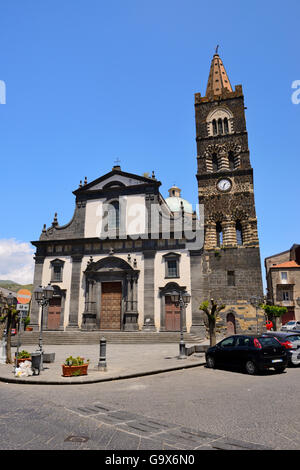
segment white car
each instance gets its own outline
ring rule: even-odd
[[[290,321],[286,323],[286,324],[281,327],[281,331],[287,331],[296,330],[300,330],[300,321],[297,321],[293,320],[295,321]]]

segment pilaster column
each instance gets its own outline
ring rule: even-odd
[[[72,273],[71,278],[70,301],[69,320],[68,324],[67,329],[71,329],[78,328],[79,304],[80,279],[81,275],[81,264],[83,256],[84,255],[78,254],[72,256]]]
[[[207,172],[211,172],[213,171],[212,156],[210,155],[206,155],[205,160],[206,166],[206,170]]]
[[[155,304],[154,299],[154,268],[155,250],[144,251],[144,324],[143,329],[155,331],[154,314],[154,308]]]
[[[217,245],[216,225],[216,224],[212,222],[208,222],[210,223],[207,223],[205,233],[205,249],[211,249],[216,247]]]
[[[226,151],[222,149],[219,154],[218,157],[219,168],[222,170],[229,170],[229,162],[228,155]]]
[[[203,320],[203,313],[199,309],[199,305],[207,298],[209,294],[207,278],[205,272],[207,268],[205,265],[206,263],[202,251],[194,252],[190,250],[190,259],[191,281],[191,306],[192,324],[190,329],[190,333],[198,335],[205,337],[206,329]]]
[[[226,246],[230,245],[232,246],[236,246],[237,244],[236,237],[236,233],[235,222],[233,221],[224,221],[222,222],[223,234],[223,244]]]
[[[42,284],[42,278],[43,266],[45,258],[44,256],[40,256],[36,255],[35,258],[35,268],[34,275],[33,288],[33,292],[36,288]],[[33,294],[30,315],[30,325],[32,326],[34,330],[39,330],[39,316],[40,308],[34,297],[34,294]]]
[[[247,245],[251,244],[253,240],[252,233],[251,224],[250,226],[249,220],[243,220],[245,221],[241,221],[242,231],[243,240],[243,244]]]
[[[249,219],[249,221],[251,232],[251,242],[256,245],[259,245],[258,233],[257,228],[257,219],[255,218],[251,218],[253,219]]]
[[[124,314],[124,331],[138,331],[138,321],[137,298],[137,288],[136,290],[137,282],[137,278],[135,274],[132,273],[127,275],[126,279],[127,283],[127,291],[126,310]]]
[[[134,277],[133,280],[133,311],[137,312],[138,311],[137,304],[137,287],[138,281],[137,277]]]
[[[127,294],[126,299],[126,312],[130,312],[132,309],[132,293],[131,278],[130,274],[127,274],[126,277]]]

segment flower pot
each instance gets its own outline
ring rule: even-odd
[[[21,362],[30,361],[31,363],[31,357],[27,358],[19,358],[18,360],[18,364],[23,363]],[[17,359],[15,356],[15,364],[17,360]]]
[[[33,328],[31,327],[26,327],[25,330],[28,331],[33,331]]]
[[[76,376],[87,375],[88,364],[81,364],[83,365],[70,366],[66,365],[62,365],[62,370],[64,378],[65,377],[72,377]]]

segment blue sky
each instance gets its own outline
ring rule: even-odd
[[[294,243],[299,243],[299,138],[300,106],[292,103],[292,82],[300,79],[300,64],[298,50],[299,2],[291,0],[286,2],[265,0],[248,2],[233,0],[208,2],[192,0],[181,1],[175,0],[113,0],[106,2],[99,0],[17,0],[1,4],[0,29],[1,52],[0,79],[6,84],[6,104],[0,104],[0,136],[2,221],[0,229],[0,279],[10,275],[18,281],[30,277],[27,252],[23,259],[21,246],[39,238],[43,223],[50,225],[57,211],[59,224],[67,223],[74,213],[74,197],[72,192],[86,176],[90,181],[109,171],[118,157],[124,171],[140,174],[154,170],[157,178],[162,182],[161,192],[166,197],[168,188],[174,183],[182,187],[182,195],[193,204],[197,203],[195,128],[194,115],[194,93],[199,92],[204,95],[212,56],[217,44],[232,85],[242,84],[244,91],[251,163],[254,169],[255,195],[262,258],[287,249]]]

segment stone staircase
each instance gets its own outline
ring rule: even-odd
[[[129,332],[97,331],[85,331],[77,330],[75,331],[43,331],[43,344],[48,345],[86,344],[99,344],[100,338],[105,337],[108,343],[120,344],[165,343],[176,343],[180,341],[180,332],[149,332],[145,331]],[[39,331],[26,331],[21,333],[21,345],[25,345],[38,344],[39,338]],[[187,344],[197,344],[204,340],[202,337],[188,333],[184,333],[184,339]],[[17,346],[17,336],[12,337],[12,346]]]

